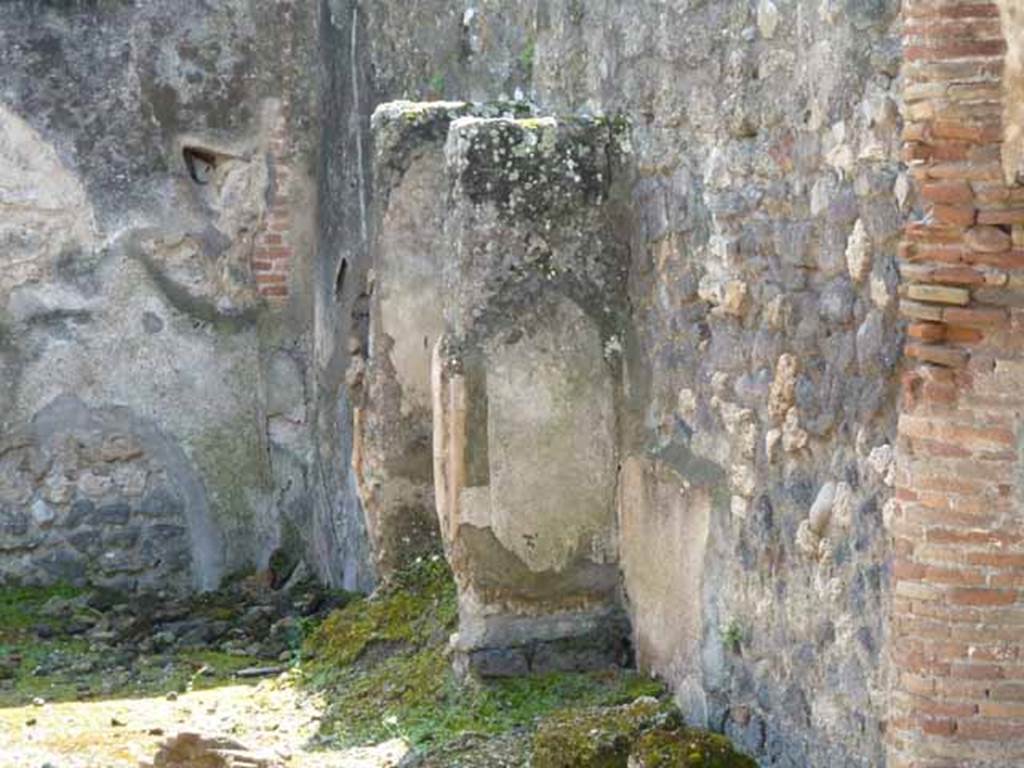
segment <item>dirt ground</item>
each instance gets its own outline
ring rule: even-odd
[[[226,735],[240,742],[249,749],[278,754],[288,768],[384,768],[397,765],[408,748],[398,739],[374,747],[340,752],[306,751],[305,746],[316,730],[324,704],[317,698],[299,692],[287,675],[255,685],[232,685],[172,696],[80,702],[36,703],[28,706],[0,709],[0,768],[135,768],[143,761],[151,761],[162,741],[181,732],[196,732],[207,736]]]

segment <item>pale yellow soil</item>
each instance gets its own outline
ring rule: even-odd
[[[407,748],[398,740],[367,749],[341,752],[307,751],[303,748],[316,730],[323,705],[317,698],[301,694],[286,677],[252,686],[229,686],[179,695],[175,701],[164,697],[59,703],[0,709],[0,768],[136,768],[141,761],[151,760],[163,740],[180,732],[197,732],[206,736],[227,735],[251,749],[279,754],[288,768],[386,768],[397,765]]]

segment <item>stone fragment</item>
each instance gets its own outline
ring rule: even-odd
[[[769,463],[773,463],[778,455],[778,448],[781,443],[782,437],[782,431],[779,429],[771,429],[766,433],[765,440],[765,450],[767,459]]]
[[[799,451],[807,446],[809,438],[808,433],[800,427],[798,411],[796,407],[792,407],[788,411],[785,418],[782,431],[782,442],[783,448],[787,453]]]
[[[97,525],[123,525],[127,523],[131,515],[131,508],[128,504],[122,503],[114,503],[105,505],[96,509],[92,516],[93,522]]]
[[[37,499],[33,504],[31,508],[32,517],[35,523],[40,527],[46,528],[51,526],[56,517],[56,513],[51,506],[41,499]]]
[[[151,334],[158,334],[164,329],[164,321],[160,316],[152,312],[147,311],[142,314],[142,325],[146,333]]]
[[[702,279],[698,288],[698,296],[713,307],[713,311],[718,314],[736,317],[743,317],[748,309],[748,285],[742,280],[725,280],[707,275]]]
[[[871,269],[872,255],[871,244],[862,220],[858,218],[848,239],[845,254],[848,272],[855,284],[863,281]]]
[[[752,497],[756,490],[757,479],[755,471],[752,466],[745,464],[738,464],[733,466],[730,475],[731,484],[734,492],[740,496],[748,498]]]
[[[776,422],[781,421],[790,409],[794,402],[796,377],[799,370],[799,363],[797,357],[789,352],[779,357],[776,367],[775,376],[769,394],[768,408],[769,416]]]
[[[873,304],[880,309],[885,310],[892,304],[893,298],[893,292],[888,283],[881,275],[872,274],[869,287],[870,297]]]
[[[285,768],[285,763],[275,754],[252,751],[236,740],[225,737],[208,737],[195,733],[183,732],[167,740],[161,745],[152,762],[141,762],[141,768],[230,768]]]
[[[741,456],[750,459],[754,457],[756,447],[757,425],[756,415],[752,409],[742,407],[732,403],[717,401],[719,410],[726,430],[733,438]]]
[[[830,200],[835,191],[835,182],[831,176],[823,176],[817,180],[811,190],[810,203],[810,211],[812,216],[817,217],[824,213],[827,209]]]
[[[821,538],[814,530],[810,520],[806,519],[799,524],[795,537],[795,542],[799,550],[808,557],[817,559],[820,551]]]
[[[679,391],[677,402],[677,412],[681,418],[687,421],[691,421],[696,417],[697,403],[696,396],[692,389],[684,388]]]
[[[112,472],[112,478],[120,491],[121,495],[125,497],[138,497],[144,493],[148,476],[144,465],[137,463],[123,463],[116,466]]]
[[[278,666],[265,666],[261,667],[248,667],[238,670],[235,674],[236,677],[244,679],[276,676],[284,672],[286,668]]]
[[[842,481],[837,483],[835,496],[832,508],[832,523],[833,527],[848,528],[852,521],[854,501],[854,496],[853,491],[849,483]]]
[[[142,448],[132,436],[126,435],[109,435],[100,446],[99,455],[100,459],[105,462],[112,462],[129,461],[140,457],[144,454]]]
[[[849,174],[853,169],[854,155],[852,148],[847,140],[847,130],[845,121],[837,121],[826,135],[823,143],[825,150],[825,161],[845,175]]]
[[[856,297],[849,282],[843,278],[830,283],[820,296],[820,312],[823,317],[837,324],[847,324],[853,319],[853,314]]]
[[[144,516],[154,518],[178,518],[184,513],[184,506],[182,502],[174,493],[164,486],[157,486],[144,497],[140,506],[140,511]]]
[[[868,375],[877,375],[881,361],[885,330],[885,320],[881,313],[876,310],[872,310],[858,329],[856,336],[856,350],[858,365],[862,373]]]
[[[900,173],[898,176],[894,185],[893,193],[901,209],[905,209],[912,188],[907,173]]]
[[[882,481],[887,486],[892,487],[895,483],[895,455],[892,446],[888,444],[883,444],[872,449],[867,459],[868,465],[872,470]]]
[[[882,520],[887,529],[891,528],[896,517],[900,510],[899,503],[895,498],[890,498],[883,504],[882,511]]]
[[[909,286],[907,290],[907,297],[914,301],[959,305],[967,305],[970,301],[970,290],[950,286],[915,284]]]
[[[789,317],[790,311],[789,304],[785,296],[780,294],[770,301],[765,308],[764,315],[765,322],[770,329],[777,331],[783,330]]]
[[[811,529],[819,536],[823,535],[830,521],[837,492],[837,484],[831,481],[824,484],[820,489],[809,511],[808,518]]]
[[[733,280],[726,283],[724,290],[723,298],[720,309],[725,313],[737,317],[741,317],[745,315],[747,310],[748,287],[745,282],[737,280]]]
[[[62,548],[51,551],[36,559],[37,566],[54,582],[61,583],[80,584],[86,572],[86,564],[78,555],[66,549]]]
[[[711,381],[711,385],[714,395],[719,398],[723,398],[727,396],[731,388],[731,378],[730,374],[724,371],[716,371],[712,374]]]
[[[732,516],[738,519],[746,519],[748,515],[750,502],[749,499],[742,496],[732,496],[730,503]]]
[[[964,233],[964,243],[974,251],[984,253],[1000,253],[1010,250],[1012,246],[1011,235],[996,226],[977,226],[969,229]]]
[[[115,484],[111,477],[104,475],[98,475],[90,470],[81,473],[79,477],[78,484],[79,489],[86,495],[92,498],[97,499],[109,494]]]
[[[900,313],[905,317],[913,319],[934,322],[942,322],[942,307],[911,300],[904,299],[900,301]]]
[[[772,0],[760,0],[757,7],[757,21],[758,27],[762,35],[765,39],[769,39],[773,38],[777,29],[780,15],[777,7]]]

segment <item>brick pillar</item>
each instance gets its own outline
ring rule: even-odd
[[[889,728],[890,768],[935,768],[1024,765],[1024,531],[1020,503],[1019,414],[1024,406],[1024,251],[1012,229],[1024,224],[1024,187],[1005,185],[1002,167],[1004,39],[997,5],[976,0],[907,0],[904,5],[905,158],[913,178],[918,204],[901,244],[901,312],[909,321],[898,443],[896,498],[887,515],[893,546],[891,634],[892,694]]]
[[[293,249],[290,241],[291,219],[289,188],[291,174],[288,162],[288,123],[286,115],[282,112],[268,144],[268,161],[271,189],[268,209],[260,231],[255,238],[252,267],[259,294],[272,302],[284,300],[288,294],[288,281]]]

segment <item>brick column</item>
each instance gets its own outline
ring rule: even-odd
[[[1002,167],[1004,39],[997,5],[973,0],[907,0],[904,5],[905,158],[913,178],[919,206],[906,228],[901,251],[901,313],[909,320],[899,433],[896,499],[888,514],[894,554],[892,570],[890,768],[935,768],[1024,765],[1024,531],[1020,508],[1019,416],[1024,398],[1024,188],[1005,185]]]
[[[285,114],[281,114],[268,144],[268,161],[271,189],[267,213],[260,230],[255,239],[252,267],[259,294],[271,301],[283,301],[287,296],[289,274],[293,249],[289,239],[291,228],[291,215],[289,189],[291,178],[288,163],[288,121]]]

